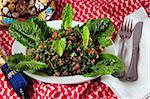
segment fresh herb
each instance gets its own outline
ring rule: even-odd
[[[66,47],[66,39],[64,38],[63,38],[53,41],[52,46],[53,50],[60,56],[62,56],[63,53]]]
[[[88,44],[89,40],[90,33],[88,28],[89,27],[85,26],[83,28],[82,38],[83,42],[83,48],[86,49],[87,49]]]
[[[73,11],[72,7],[68,4],[67,3],[62,13],[62,21],[63,21],[62,26],[66,31],[67,29],[72,27],[72,23]]]
[[[77,25],[76,26],[72,28],[75,33],[78,32],[80,32],[80,27],[81,26]]]

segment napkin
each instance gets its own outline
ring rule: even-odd
[[[136,11],[125,18],[132,18],[134,23],[133,22],[134,26],[137,22],[142,21],[144,22],[142,34],[140,45],[140,55],[138,67],[138,76],[139,74],[138,80],[134,82],[122,81],[111,76],[103,76],[101,80],[104,83],[110,86],[113,91],[117,94],[120,99],[140,99],[144,98],[145,95],[150,92],[150,79],[148,77],[149,73],[148,72],[149,68],[148,66],[148,62],[150,59],[148,51],[150,35],[149,36],[150,30],[150,20],[147,15],[144,9],[142,8],[140,8],[140,9]],[[131,37],[132,38],[127,41],[127,51],[125,59],[125,61],[126,71],[128,68],[130,63],[132,51],[132,43],[133,38]],[[115,44],[116,42],[116,48],[119,48],[119,43],[120,39],[118,35]]]
[[[124,18],[126,16],[140,8],[142,6],[140,2],[137,0],[125,0],[127,1],[121,0],[56,0],[57,6],[57,11],[54,16],[53,19],[61,19],[61,15],[63,8],[66,3],[72,4],[71,5],[74,9],[74,15],[73,19],[77,21],[86,22],[88,19],[93,18],[93,19],[97,18],[108,17],[112,20],[115,27],[116,31],[118,30],[120,25]],[[114,89],[110,86],[109,88],[107,85],[109,83],[103,84],[105,83],[102,83],[100,78],[94,80],[79,84],[75,85],[71,85],[51,84],[45,84],[45,83],[34,80],[28,77],[30,85],[30,90],[29,90],[31,99],[32,98],[48,98],[52,99],[54,98],[58,98],[71,99],[69,98],[77,99],[81,98],[90,99],[109,99],[114,98],[112,99],[117,99],[117,90],[112,90]],[[1,79],[0,86],[0,98],[20,98],[14,92],[12,88],[7,81],[2,72],[0,72],[0,81]],[[11,55],[11,47],[13,43],[13,39],[10,36],[6,31],[0,31],[0,45],[3,46],[7,53],[7,54]],[[112,37],[114,40],[116,36],[117,31]],[[10,46],[8,44],[9,42]]]

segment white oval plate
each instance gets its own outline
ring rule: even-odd
[[[42,75],[39,73],[40,74],[35,74],[30,71],[24,71],[25,74],[34,79],[47,83],[63,84],[76,84],[88,81],[96,78],[100,76],[94,77],[83,77],[82,75],[66,76],[61,77],[49,76]],[[12,47],[12,54],[19,53],[27,54],[26,53],[26,47],[25,47],[17,41],[15,41]],[[47,22],[48,26],[56,29],[59,29],[61,26],[62,21],[60,20],[53,20],[55,21],[51,21]],[[109,53],[117,55],[116,54],[116,50],[114,44],[113,45],[105,49],[105,53]],[[84,24],[81,22],[73,21],[72,26],[80,25]]]

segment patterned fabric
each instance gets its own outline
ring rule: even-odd
[[[138,0],[140,1],[142,5],[145,9],[149,17],[150,17],[150,1],[148,0]]]
[[[11,48],[14,41],[13,37],[12,39],[11,37],[8,32],[8,31],[1,30],[0,33],[0,46],[2,46],[5,51],[7,55],[11,55],[12,51],[11,53]]]
[[[135,11],[143,5],[144,5],[145,9],[149,9],[149,6],[145,6],[148,4],[148,0],[56,0],[57,6],[57,11],[54,18],[52,19],[61,19],[61,14],[62,10],[66,3],[68,3],[72,5],[74,9],[74,15],[73,19],[77,21],[79,21],[86,22],[88,19],[93,18],[110,17],[112,20],[117,32],[119,27],[125,16]],[[79,84],[75,85],[71,85],[51,84],[46,84],[42,82],[37,81],[30,78],[29,79],[30,86],[29,91],[31,99],[38,99],[36,98],[43,99],[48,99],[46,98],[52,99],[56,98],[63,99],[71,99],[69,98],[77,99],[81,98],[90,99],[117,99],[117,97],[108,86],[100,82],[100,78],[94,80]],[[2,72],[0,72],[0,99],[8,99],[6,98],[20,99],[14,91],[7,80]],[[14,41],[6,31],[0,31],[0,45],[3,46],[8,55],[12,54],[11,53],[11,49],[13,42]],[[150,11],[150,10],[147,10],[149,15]],[[114,33],[113,37],[113,39],[115,35]]]
[[[14,69],[13,71],[9,69],[8,64],[7,63],[3,64],[3,66],[1,68],[5,76],[5,78],[6,76],[14,90],[18,95],[23,94],[22,91],[28,84],[24,77],[23,77],[21,73],[17,73]]]

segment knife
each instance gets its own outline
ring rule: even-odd
[[[142,34],[143,22],[138,22],[135,26],[133,32],[133,42],[132,55],[130,65],[126,73],[125,77],[127,81],[136,81],[138,78],[137,65],[138,67],[139,50],[139,47],[140,41]]]

